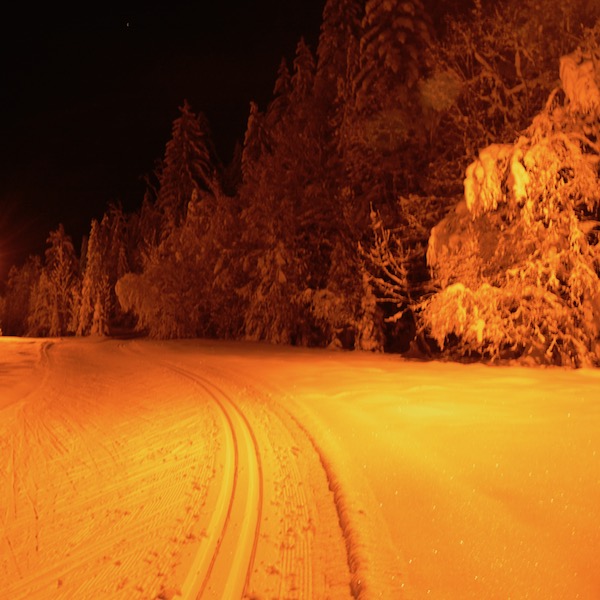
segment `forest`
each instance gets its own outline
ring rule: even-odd
[[[44,337],[106,335],[134,332],[161,339],[201,337],[399,353],[456,360],[517,361],[578,367],[600,364],[600,4],[581,0],[503,0],[492,2],[475,0],[469,9],[435,16],[425,0],[326,0],[317,48],[299,39],[293,61],[283,59],[274,77],[272,100],[264,107],[251,102],[245,134],[226,165],[217,155],[206,116],[184,99],[138,210],[126,214],[118,203],[109,201],[103,217],[92,221],[80,249],[61,225],[48,234],[45,256],[34,256],[11,268],[0,305],[0,325],[4,335]]]

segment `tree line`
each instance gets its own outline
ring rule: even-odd
[[[600,8],[581,0],[565,3],[553,0],[540,12],[537,0],[479,1],[458,12],[449,0],[442,19],[438,3],[419,0],[326,0],[316,51],[300,39],[292,62],[280,61],[270,103],[262,108],[251,102],[245,136],[226,166],[217,156],[207,120],[184,100],[163,157],[150,178],[140,210],[127,214],[111,203],[102,218],[93,222],[79,252],[61,225],[48,236],[46,253],[11,269],[0,307],[0,323],[5,334],[39,336],[107,334],[127,327],[158,338],[205,337],[260,340],[276,343],[496,359],[528,357],[537,362],[579,365],[598,362],[600,319],[598,227],[600,220],[598,189],[600,102],[593,94],[600,86]]]

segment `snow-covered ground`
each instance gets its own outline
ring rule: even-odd
[[[255,598],[470,598],[599,599],[600,591],[600,371],[424,363],[389,356],[285,348],[254,344],[189,341],[167,342],[80,339],[48,340],[0,338],[0,590],[6,599]]]

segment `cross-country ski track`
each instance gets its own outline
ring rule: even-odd
[[[3,401],[2,455],[7,464],[2,464],[3,535],[0,577],[5,598],[187,598],[300,597],[350,597],[344,547],[325,477],[303,477],[318,464],[317,456],[299,457],[299,453],[315,453],[299,431],[288,431],[280,417],[270,413],[261,398],[219,378],[172,362],[140,343],[92,344],[93,352],[80,352],[82,345],[71,341],[44,342],[22,341],[19,346],[29,357],[14,366],[15,376],[27,366],[30,377],[27,391],[18,390],[12,402]],[[337,559],[333,569],[325,554]],[[313,490],[310,478],[319,481]],[[312,551],[316,539],[320,551]]]
[[[261,460],[257,442],[248,420],[226,393],[206,380],[190,372],[172,365],[167,367],[196,383],[203,392],[212,398],[219,413],[223,433],[225,459],[221,484],[210,515],[206,536],[200,545],[190,570],[178,595],[187,598],[204,597],[227,598],[241,598],[247,595],[260,530],[263,496],[263,480]]]
[[[162,342],[139,339],[25,339],[0,337],[0,598],[10,600],[339,599],[343,598],[436,599],[526,598],[599,600],[600,510],[600,372],[596,371],[417,362],[391,356],[196,340]]]

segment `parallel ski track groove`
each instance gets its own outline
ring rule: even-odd
[[[260,532],[263,504],[263,472],[258,443],[254,432],[245,414],[225,391],[206,378],[195,373],[169,363],[160,363],[166,368],[191,380],[205,391],[211,397],[222,412],[229,426],[234,443],[235,459],[235,469],[233,486],[226,517],[210,562],[207,570],[203,577],[199,592],[196,596],[197,600],[201,599],[209,583],[214,566],[218,556],[230,521],[233,504],[236,495],[238,478],[239,460],[238,435],[232,421],[229,410],[235,411],[243,422],[251,437],[258,469],[259,486],[256,524],[251,552],[246,572],[242,597],[246,597],[255,560]]]
[[[303,598],[310,599],[314,597],[313,586],[312,548],[310,543],[301,536],[290,544],[289,531],[298,520],[298,516],[291,516],[287,513],[282,516],[282,536],[280,544],[279,565],[282,574],[277,587],[278,592],[276,598]],[[306,522],[310,521],[306,505],[306,499],[299,474],[289,467],[288,479],[282,485],[283,498],[288,501],[289,506],[302,507],[302,513]],[[263,406],[266,398],[255,380],[236,372],[236,377],[232,384],[246,392],[250,389],[254,397],[261,398]],[[269,410],[271,417],[279,422],[281,426],[287,429],[280,418],[282,414],[288,417],[297,426],[299,422],[282,406],[269,403]],[[217,380],[227,380],[227,373],[214,366],[203,364],[202,367],[205,372]],[[298,429],[304,436],[308,432],[302,427]],[[307,441],[313,448],[313,441],[307,437]],[[280,459],[279,464],[283,465]]]

